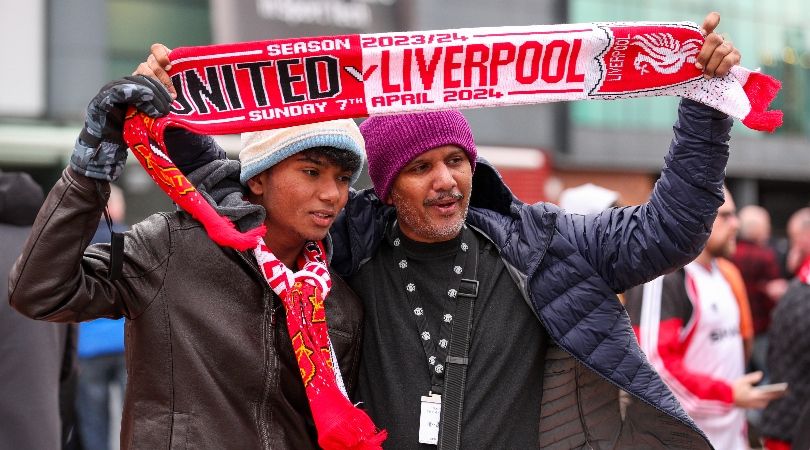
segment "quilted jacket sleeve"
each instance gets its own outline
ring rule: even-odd
[[[732,119],[716,110],[691,100],[682,99],[670,148],[665,160],[665,165],[648,202],[639,206],[615,208],[591,215],[563,214],[558,219],[558,228],[569,235],[581,253],[615,292],[621,292],[685,265],[701,252],[709,235],[718,208],[723,202],[723,183],[729,151],[728,142]]]
[[[109,246],[105,244],[87,247],[98,225],[104,202],[101,195],[108,196],[109,188],[105,182],[98,189],[95,181],[77,174],[68,168],[48,195],[34,223],[31,234],[13,268],[9,277],[9,301],[15,309],[32,318],[57,322],[76,322],[100,318],[137,317],[157,295],[165,275],[170,248],[166,218],[155,216],[136,225],[126,234],[122,277],[114,281],[108,280]]]

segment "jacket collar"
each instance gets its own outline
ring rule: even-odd
[[[492,210],[504,215],[510,215],[512,211],[512,205],[515,204],[519,205],[523,203],[517,199],[505,183],[495,167],[483,157],[479,156],[476,163],[476,168],[473,177],[470,207]]]

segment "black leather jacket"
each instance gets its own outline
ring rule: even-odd
[[[317,437],[286,325],[284,308],[265,282],[251,253],[222,248],[210,240],[199,222],[182,212],[156,214],[133,226],[126,235],[122,278],[108,281],[109,245],[86,246],[97,226],[108,187],[104,182],[100,193],[95,181],[66,170],[49,195],[33,226],[33,231],[10,275],[9,298],[12,306],[32,318],[60,322],[84,321],[100,317],[126,317],[126,358],[128,375],[121,434],[122,449],[237,449],[317,448]],[[362,309],[358,298],[340,278],[333,274],[333,288],[326,302],[329,331],[348,390],[354,389],[359,356]]]

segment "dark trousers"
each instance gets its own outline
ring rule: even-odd
[[[83,450],[109,450],[110,411],[111,406],[110,388],[121,389],[122,399],[126,382],[125,358],[123,354],[114,354],[88,358],[79,358],[77,407],[78,423]]]

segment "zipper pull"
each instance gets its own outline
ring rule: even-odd
[[[277,308],[275,295],[271,292],[270,297],[270,316],[271,314],[270,323],[271,327],[275,327],[276,323],[276,314]]]

